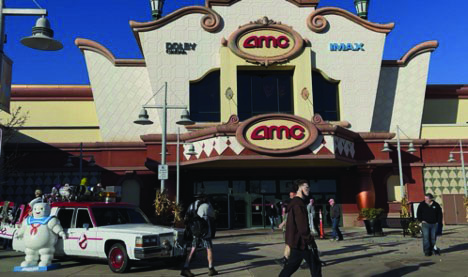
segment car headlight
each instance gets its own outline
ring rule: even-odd
[[[135,247],[143,247],[143,238],[141,237],[136,237],[135,242]]]

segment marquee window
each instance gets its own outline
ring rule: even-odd
[[[324,120],[329,121],[336,121],[340,120],[339,115],[338,81],[328,80],[320,73],[314,70],[312,73],[313,97],[313,101],[314,113],[320,114]]]
[[[220,71],[216,70],[209,73],[200,80],[190,82],[190,117],[192,121],[199,122],[220,122]]]
[[[271,113],[282,113],[293,114],[292,85],[292,71],[261,71],[241,70],[237,72],[238,108],[238,116],[241,121],[257,115]]]

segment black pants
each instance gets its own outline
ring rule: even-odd
[[[321,263],[317,255],[313,254],[312,250],[307,249],[305,250],[296,249],[292,248],[287,264],[284,267],[279,276],[282,277],[288,277],[292,275],[300,266],[303,260],[305,260],[309,266],[311,276],[316,277],[322,277],[321,267]]]

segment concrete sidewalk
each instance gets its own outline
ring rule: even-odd
[[[403,237],[400,230],[392,229],[386,230],[386,237],[371,237],[366,235],[364,228],[349,228],[343,229],[345,240],[338,242],[331,242],[327,240],[318,240],[317,244],[322,252],[322,260],[327,261],[327,266],[323,268],[323,276],[436,276],[453,277],[468,276],[468,230],[468,226],[449,226],[444,229],[445,234],[437,244],[442,250],[442,256],[424,257],[422,250],[422,239]],[[260,230],[242,230],[218,231],[214,244],[215,268],[224,276],[278,276],[281,267],[275,264],[273,260],[281,257],[284,249],[282,233],[278,231],[274,233],[262,229]],[[62,262],[62,268],[48,273],[11,273],[13,266],[20,264],[23,258],[23,254],[10,251],[0,251],[0,275],[29,276],[35,275],[50,276],[116,276],[109,269],[106,263],[101,261],[70,261]],[[180,266],[160,263],[133,268],[127,276],[179,276]],[[206,251],[200,251],[191,265],[192,272],[198,276],[207,276]],[[299,270],[294,276],[310,276],[309,272],[305,270]]]

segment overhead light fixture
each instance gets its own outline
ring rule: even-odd
[[[449,156],[448,162],[451,163],[456,162],[456,158],[455,160],[453,153],[450,153]]]
[[[54,31],[50,28],[50,24],[48,20],[44,15],[36,21],[36,25],[32,29],[32,35],[21,39],[21,43],[26,46],[35,49],[49,51],[54,51],[62,49],[64,47],[60,41],[53,39]]]
[[[368,12],[369,4],[370,0],[354,0],[354,2],[357,13],[358,16],[364,19],[367,19],[368,17]]]
[[[382,150],[380,151],[383,152],[391,152],[394,150],[390,149],[388,142],[385,142]]]
[[[143,109],[141,110],[137,120],[134,121],[135,124],[144,125],[150,125],[154,123],[150,120],[149,121],[149,116],[147,110],[145,108],[141,108]]]
[[[417,151],[414,147],[414,146],[413,142],[411,142],[409,143],[409,147],[407,151],[407,152],[412,153],[416,152]]]
[[[196,123],[190,119],[190,115],[188,110],[186,109],[185,108],[182,112],[180,120],[176,122],[176,124],[181,125],[187,126],[189,125],[193,125]]]
[[[187,152],[185,153],[190,156],[194,156],[198,154],[195,150],[195,148],[193,144],[190,144]]]

